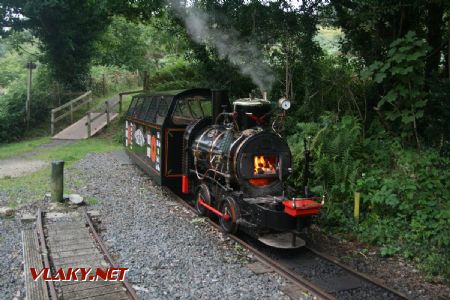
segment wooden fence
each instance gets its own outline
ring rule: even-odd
[[[106,114],[106,121],[107,127],[110,123],[111,119],[111,114],[116,106],[119,106],[119,113],[121,113],[123,108],[122,105],[124,95],[128,95],[143,92],[143,90],[134,91],[126,92],[119,93],[119,97],[108,100],[104,102],[104,106],[99,110],[98,108],[89,110],[86,115],[87,121],[85,124],[87,129],[87,133],[88,139],[92,134],[92,123],[99,118]],[[97,114],[93,116],[94,113],[98,113]]]
[[[93,100],[92,91],[88,91],[82,95],[56,108],[51,110],[51,135],[53,136],[55,132],[55,126],[58,121],[65,119],[69,115],[71,123],[73,123],[73,113],[81,109],[85,104],[89,108],[90,104]],[[59,112],[63,110],[67,110],[67,111],[57,116],[58,111]]]

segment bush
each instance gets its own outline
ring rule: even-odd
[[[365,145],[373,153],[371,162],[367,161],[365,175],[357,181],[357,188],[364,195],[362,199],[363,215],[359,232],[361,239],[380,245],[382,254],[389,255],[397,253],[409,258],[414,258],[424,270],[433,275],[442,275],[450,279],[450,253],[447,249],[450,245],[450,196],[448,192],[450,188],[450,159],[440,156],[436,150],[418,151],[401,149],[400,143],[372,140],[368,140]]]
[[[104,66],[98,65],[91,68],[89,84],[87,84],[92,91],[96,95],[108,94],[112,92],[122,92],[136,86],[141,85],[141,81],[137,72],[131,72],[122,67],[112,66]]]
[[[26,79],[24,75],[9,84],[5,94],[1,95],[0,102],[0,144],[17,140],[21,138],[25,134],[26,128],[25,115],[26,91]],[[35,74],[35,79],[33,80],[30,125],[31,129],[49,118],[49,113],[51,100],[48,92],[50,88],[50,76],[45,66],[41,66]]]
[[[0,101],[0,144],[16,140],[23,135],[25,128],[25,124],[24,120],[25,116],[25,108],[26,90],[23,83],[19,81],[14,81],[9,87],[7,93],[3,95]]]
[[[207,86],[205,79],[200,75],[201,73],[197,64],[188,62],[182,58],[176,57],[169,57],[164,63],[163,67],[150,76],[150,88],[153,90],[161,90],[159,91],[168,90],[182,89],[189,88]]]
[[[331,231],[356,234],[361,240],[380,246],[381,255],[400,254],[407,258],[414,259],[422,269],[431,275],[450,278],[450,234],[450,159],[443,156],[436,150],[417,151],[403,148],[400,141],[384,135],[374,135],[369,139],[363,139],[361,127],[357,119],[350,116],[339,118],[332,114],[326,114],[316,123],[299,123],[296,128],[296,133],[288,138],[293,154],[293,165],[294,173],[291,179],[292,184],[298,188],[302,185],[301,178],[303,163],[303,139],[310,136],[313,161],[311,165],[312,176],[310,184],[312,190],[326,195],[326,203],[319,222]],[[360,224],[353,223],[353,195],[356,191],[361,192],[361,209]]]

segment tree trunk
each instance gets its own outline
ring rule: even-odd
[[[449,77],[450,80],[450,17],[449,17],[447,23],[448,21],[448,39],[447,56],[447,69]]]
[[[444,11],[442,1],[429,1],[427,8],[428,12],[426,24],[427,28],[427,40],[428,44],[432,47],[432,49],[426,63],[426,77],[428,78],[435,73],[437,73],[439,65],[441,54],[443,18],[443,13]]]

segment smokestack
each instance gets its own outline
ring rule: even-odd
[[[230,102],[229,101],[228,94],[227,90],[211,90],[212,98],[212,120],[214,124],[216,122],[217,116],[225,110],[225,111],[230,112],[231,110]]]

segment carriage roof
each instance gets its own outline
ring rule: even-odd
[[[161,126],[169,126],[173,128],[174,124],[167,124],[172,123],[170,118],[175,108],[177,100],[181,98],[198,96],[209,97],[211,92],[209,89],[201,88],[196,88],[194,89],[171,90],[167,91],[151,91],[133,96],[132,101],[128,109],[127,116],[128,119],[132,119]]]

